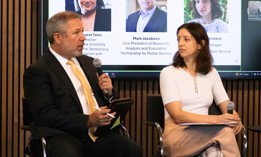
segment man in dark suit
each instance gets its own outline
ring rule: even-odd
[[[142,0],[138,0],[139,6],[140,6],[140,10],[133,13],[128,16],[126,24],[126,32],[167,32],[167,13],[156,7],[155,2],[157,0],[145,0],[147,1]]]
[[[92,63],[94,58],[82,55],[83,46],[86,38],[83,33],[83,24],[81,20],[81,16],[74,12],[66,11],[55,15],[48,20],[46,27],[47,34],[50,44],[50,49],[35,63],[28,67],[24,74],[24,92],[28,107],[32,115],[33,119],[31,126],[32,137],[31,148],[35,156],[40,157],[38,147],[41,144],[40,137],[45,135],[47,142],[47,157],[100,157],[104,156],[119,157],[142,157],[142,152],[141,147],[126,137],[119,134],[113,131],[109,131],[99,136],[96,141],[93,141],[88,134],[88,129],[92,127],[97,127],[109,125],[112,119],[107,113],[111,111],[105,106],[109,105],[109,100],[114,98],[114,92],[112,82],[110,78],[107,74],[98,75],[95,68]],[[95,104],[101,111],[96,110],[91,112],[91,108],[86,107],[89,105],[84,94],[84,88],[73,72],[72,68],[67,62],[69,59],[74,61],[77,67],[81,72],[90,86]]]

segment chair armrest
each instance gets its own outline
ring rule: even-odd
[[[124,136],[128,136],[126,137],[130,138],[129,132],[128,131],[125,127],[124,125],[120,124],[119,125],[119,130],[121,130]]]
[[[152,126],[157,128],[159,139],[158,149],[159,151],[159,155],[163,157],[164,156],[163,141],[163,135],[162,137],[163,132],[161,127],[159,123],[155,122],[146,122],[147,125]]]
[[[254,132],[261,132],[261,126],[248,126],[247,129]]]
[[[43,157],[44,157],[48,156],[46,154],[46,141],[45,137],[41,137],[42,146],[43,150]]]
[[[30,131],[30,126],[25,125],[20,128],[25,131]]]
[[[247,146],[248,148],[247,143],[247,133],[245,127],[243,126],[241,130],[241,132],[243,139],[243,157],[247,157]]]
[[[46,154],[46,142],[47,144],[45,137],[41,137],[42,149],[43,153],[42,151],[43,155],[43,157],[44,157],[48,156]],[[25,125],[20,128],[25,131],[30,131],[30,126]],[[27,152],[28,150],[27,154],[30,154],[32,157],[31,148],[30,144],[29,144],[26,149]]]

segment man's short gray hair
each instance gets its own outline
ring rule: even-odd
[[[74,12],[70,11],[62,11],[64,12],[60,12],[54,15],[47,21],[46,28],[47,37],[51,45],[54,41],[54,33],[60,33],[62,34],[66,32],[66,27],[65,27],[68,21],[68,20],[75,19],[81,19],[81,16],[78,14]]]

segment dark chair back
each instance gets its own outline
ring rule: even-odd
[[[164,126],[164,108],[161,96],[160,94],[148,94],[147,97],[147,123],[151,123],[158,122],[163,130]]]
[[[26,101],[26,99],[24,96],[22,99],[23,118],[23,124],[21,128],[21,129],[25,131],[25,132],[28,131],[30,132],[30,127],[32,120],[32,116],[30,112],[29,113],[28,105]],[[45,157],[46,157],[46,141],[44,137],[41,137],[42,147],[42,156]],[[29,157],[34,157],[31,150],[31,140],[26,146],[25,150],[25,154],[31,156]]]
[[[221,115],[222,114],[219,108],[213,100],[213,102],[212,104],[209,108],[209,115]]]
[[[25,131],[24,134],[26,131],[30,131],[30,125],[32,121],[32,117],[29,111],[28,107],[26,103],[26,100],[23,96],[22,100],[22,104],[23,116],[23,124],[21,128],[21,129]],[[31,150],[30,141],[29,143],[26,147],[25,150],[25,154],[31,156],[29,157],[33,157]]]
[[[27,130],[29,130],[29,127],[32,121],[32,117],[29,111],[28,107],[26,103],[26,100],[23,96],[22,101],[23,116],[23,124],[22,129]]]
[[[164,155],[163,144],[163,140],[162,135],[164,127],[164,108],[161,96],[160,94],[148,94],[147,97],[147,111],[146,124],[157,128],[158,135],[159,139],[157,147],[157,154],[156,154],[152,156],[163,157]]]

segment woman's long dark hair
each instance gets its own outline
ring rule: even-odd
[[[212,56],[210,52],[209,45],[209,39],[205,29],[204,28],[201,24],[193,22],[190,23],[186,23],[180,26],[177,30],[177,36],[181,29],[186,29],[193,37],[197,43],[201,45],[201,49],[198,51],[200,51],[196,57],[195,59],[196,65],[196,72],[206,75],[211,69],[212,65],[212,60],[213,62]],[[187,66],[184,61],[179,52],[180,51],[177,51],[173,58],[173,63],[171,64],[175,67],[185,67]]]
[[[220,5],[219,0],[210,0],[211,6],[211,10],[212,20],[217,19],[221,17],[222,17],[223,13],[223,12]],[[193,10],[194,19],[195,18],[200,18],[201,16],[198,12],[196,8],[196,4],[195,0],[192,0]]]
[[[96,3],[96,8],[99,9],[104,9],[105,8],[105,4],[104,4],[103,0],[97,0]]]

